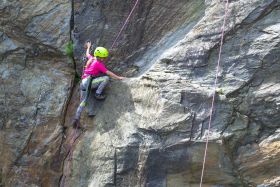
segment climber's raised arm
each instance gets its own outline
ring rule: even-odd
[[[87,68],[91,63],[94,59],[93,58],[89,58],[87,62],[86,63],[85,67],[83,68]]]
[[[90,52],[91,42],[90,41],[86,43],[87,48],[86,52],[86,56],[89,57],[90,56]]]

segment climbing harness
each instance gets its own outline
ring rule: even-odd
[[[228,11],[228,0],[226,0],[226,3],[224,9],[225,10],[223,24],[221,30],[221,36],[219,52],[218,57],[216,69],[216,74],[214,84],[214,86],[212,100],[210,111],[210,115],[209,119],[208,128],[206,135],[206,142],[204,154],[202,170],[201,175],[200,183],[200,187],[202,187],[203,180],[205,167],[206,160],[207,154],[208,145],[209,141],[209,134],[211,127],[212,118],[214,107],[215,99],[217,84],[218,77],[220,64],[222,48],[223,46],[224,35],[225,29],[226,20]]]

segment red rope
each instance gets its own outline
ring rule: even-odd
[[[200,187],[202,187],[202,185],[204,174],[206,160],[207,154],[208,145],[209,141],[209,134],[211,127],[212,118],[213,112],[214,107],[215,99],[217,84],[218,77],[220,64],[222,48],[223,44],[224,34],[226,20],[228,7],[228,0],[226,0],[225,9],[225,11],[223,23],[221,34],[221,38],[219,52],[217,64],[216,69],[216,75],[214,84],[214,88],[213,93],[211,107],[210,112],[210,116],[208,125],[208,129],[206,138],[206,142],[204,155],[203,164],[201,175],[200,183]]]
[[[134,5],[127,18],[118,34],[113,43],[110,49],[113,49],[115,46],[116,42],[119,38],[122,32],[129,21],[129,20],[137,5],[139,1],[140,0],[136,0],[135,4]]]

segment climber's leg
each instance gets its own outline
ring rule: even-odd
[[[83,79],[80,85],[80,103],[78,107],[75,115],[75,119],[78,120],[80,119],[81,114],[84,109],[86,105],[86,99],[88,98],[86,98],[89,93],[87,93],[91,90],[87,90],[87,87],[89,83],[90,79],[91,78],[86,78],[84,79]]]
[[[105,99],[106,96],[103,93],[104,88],[105,88],[109,81],[109,77],[107,76],[101,76],[103,77],[99,77],[92,80],[92,89],[97,88],[95,95],[95,98],[100,100]]]

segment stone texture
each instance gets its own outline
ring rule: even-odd
[[[0,129],[0,186],[56,186],[59,182],[62,171],[63,157],[60,150],[63,139],[63,118],[73,82],[74,71],[71,62],[64,54],[64,44],[69,41],[71,8],[71,4],[67,0],[55,1],[22,1],[1,1],[0,6],[0,80],[1,84],[0,89]]]
[[[135,14],[121,39],[121,46],[112,52],[117,53],[121,51],[126,52],[111,59],[117,61],[125,54],[129,54],[125,66],[116,63],[122,71],[127,72],[134,68],[131,74],[138,76],[122,83],[114,81],[108,90],[109,95],[104,104],[96,106],[97,115],[93,121],[84,116],[82,122],[87,130],[74,151],[75,158],[73,162],[72,173],[68,185],[77,186],[199,186],[202,163],[213,90],[221,27],[223,22],[224,4],[220,1],[179,1],[162,3],[158,1],[144,1],[137,11],[144,7],[147,14]],[[278,147],[275,131],[279,126],[278,94],[279,46],[279,1],[252,0],[250,1],[230,1],[225,31],[225,37],[218,79],[218,86],[212,124],[205,174],[203,182],[207,186],[276,186],[279,177]],[[86,7],[91,1],[76,3],[75,23],[91,12],[93,18],[102,18],[92,25],[106,23],[100,31],[87,35],[95,44],[109,47],[113,37],[106,35],[117,29],[113,24],[120,23],[106,19],[106,15],[115,14],[123,5],[128,12],[126,5],[108,1],[94,6],[90,12]],[[79,30],[80,21],[77,26],[78,31],[73,33],[75,40],[80,46],[85,42],[84,33],[91,33],[91,26],[83,27]],[[140,32],[138,24],[145,22],[144,33]],[[176,15],[171,25],[165,23],[170,20],[172,15]],[[275,143],[263,143],[267,141],[275,138]],[[82,52],[76,49],[77,60]],[[141,33],[142,41],[136,40]],[[194,12],[191,17],[185,12]],[[104,35],[106,28],[111,28]],[[125,50],[127,44],[130,50]],[[134,37],[133,41],[128,39]],[[168,11],[163,10],[168,7]]]
[[[139,5],[135,10],[124,32],[118,40],[114,49],[112,49],[112,63],[108,66],[117,72],[121,72],[126,67],[126,74],[132,75],[141,67],[148,64],[153,59],[157,59],[163,51],[163,48],[157,46],[158,41],[167,48],[174,44],[178,39],[182,39],[185,35],[203,15],[205,7],[204,0],[195,1],[171,0],[162,1],[158,0],[147,0],[139,3]],[[87,40],[91,40],[94,47],[99,46],[110,48],[130,11],[135,2],[131,0],[127,1],[118,0],[108,1],[92,0],[94,1],[74,1],[74,28],[72,32],[73,39],[76,46],[75,51],[75,58],[77,62],[81,61],[82,51],[83,45]],[[150,55],[145,55],[143,52],[148,50]],[[79,62],[78,66],[81,70],[81,65]],[[134,62],[136,58],[138,62]]]
[[[211,187],[226,187],[247,186],[270,187],[279,186],[279,103],[280,89],[279,85],[280,55],[280,2],[276,0],[243,0],[229,1],[223,50],[221,56],[221,66],[218,73],[218,83],[216,91],[213,87],[224,13],[224,2],[219,0],[199,0],[195,1],[173,0],[142,0],[136,9],[116,48],[111,50],[112,57],[108,67],[116,72],[132,77],[124,81],[112,81],[106,92],[108,96],[104,102],[89,101],[94,103],[93,110],[96,115],[93,119],[87,117],[87,112],[83,113],[81,123],[84,130],[75,131],[70,127],[72,118],[79,101],[78,83],[71,94],[74,72],[63,53],[62,45],[70,39],[70,33],[75,45],[76,70],[80,73],[82,66],[81,57],[84,53],[83,45],[86,40],[91,40],[94,46],[101,45],[109,48],[135,1],[108,0],[62,1],[21,1],[3,1],[0,6],[0,52],[1,98],[0,141],[0,186],[75,186],[108,187],[112,186],[183,187],[195,187],[199,185],[207,132],[209,135],[209,141],[203,185]],[[210,116],[211,98],[216,92],[211,131],[207,130]],[[73,8],[73,19],[71,20],[71,8]],[[78,133],[79,139],[73,141]],[[71,159],[66,159],[69,152]]]

